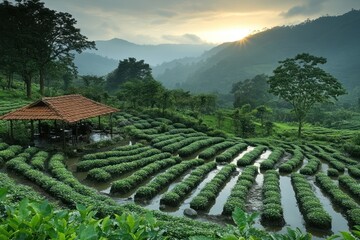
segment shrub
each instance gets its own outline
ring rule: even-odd
[[[213,137],[211,138],[204,139],[202,140],[196,141],[180,149],[179,150],[178,152],[180,157],[185,157],[189,156],[193,154],[202,148],[224,141],[224,138],[218,137]]]
[[[239,143],[229,148],[225,151],[217,156],[215,159],[216,162],[229,162],[238,154],[247,148],[248,145],[244,143]]]
[[[355,178],[360,178],[360,165],[356,165],[358,166],[350,166],[348,167],[348,171],[349,175]]]
[[[304,175],[312,175],[316,173],[319,169],[321,165],[321,164],[320,160],[312,156],[310,158],[309,156],[308,162],[301,170],[300,168],[300,173]]]
[[[351,195],[353,195],[356,199],[360,199],[360,186],[358,182],[354,179],[351,177],[347,175],[343,175],[339,177],[339,185],[343,187],[349,191]]]
[[[331,168],[329,168],[327,172],[327,175],[333,177],[338,177],[339,175],[339,171],[335,169]]]
[[[272,169],[274,166],[281,158],[284,154],[285,152],[283,148],[275,148],[272,152],[267,159],[260,163],[260,169],[265,170]]]
[[[260,146],[262,145],[255,147],[252,151],[247,153],[241,158],[237,161],[237,165],[240,166],[244,166],[249,165],[255,161],[256,159],[260,157],[260,155],[268,148],[265,146]]]
[[[215,156],[217,152],[230,147],[233,146],[234,146],[235,143],[234,142],[226,141],[214,145],[202,151],[199,155],[200,158],[205,159],[210,159],[210,158]]]
[[[293,156],[286,162],[280,165],[279,167],[279,171],[282,173],[290,173],[298,167],[300,166],[304,158],[304,156],[303,154],[299,148],[296,148],[293,152]]]

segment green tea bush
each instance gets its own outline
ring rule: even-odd
[[[196,170],[193,170],[189,176],[180,183],[175,186],[171,191],[165,193],[162,197],[160,201],[161,204],[165,204],[171,206],[178,206],[185,197],[188,194],[196,187],[197,187],[209,172],[216,168],[216,163],[214,162],[210,162],[196,168]]]
[[[135,188],[136,188],[136,186],[150,177],[154,174],[164,169],[176,164],[180,162],[180,158],[170,158],[168,159],[163,159],[159,161],[157,161],[146,166],[137,171],[130,176],[124,179],[113,182],[111,186],[111,190],[109,190],[113,193],[121,193],[123,194],[128,192]]]
[[[244,210],[247,195],[251,187],[252,186],[258,172],[258,168],[255,166],[248,166],[246,167],[245,167],[238,179],[233,189],[232,189],[229,197],[224,205],[222,214],[225,215],[230,215],[234,210],[237,207]],[[248,179],[250,178],[251,180]]]
[[[186,157],[191,155],[195,153],[201,149],[202,148],[224,141],[224,138],[218,137],[214,137],[205,139],[197,141],[196,141],[180,149],[179,149],[178,153],[180,157]]]
[[[167,171],[156,176],[151,182],[144,186],[140,187],[137,191],[135,195],[135,199],[150,199],[152,198],[173,181],[177,178],[185,173],[185,172],[194,167],[197,166],[204,164],[204,160],[200,159],[196,159],[192,160],[187,160],[180,163],[174,166],[170,167]]]
[[[81,159],[81,161],[88,160],[105,159],[111,157],[129,156],[133,155],[138,154],[146,150],[150,149],[149,147],[145,147],[141,144],[138,143],[134,145],[130,145],[114,148],[114,149],[110,151],[106,151],[84,155]]]
[[[207,148],[201,152],[200,151],[199,157],[203,159],[209,159],[215,156],[217,152],[218,152],[222,150],[226,149],[235,145],[235,143],[233,142],[228,141],[224,141],[216,144],[208,148]]]
[[[279,171],[282,173],[290,173],[298,167],[300,166],[304,158],[304,156],[300,149],[298,148],[296,148],[293,152],[293,156],[286,162],[281,164],[279,167]]]
[[[343,187],[348,190],[351,194],[353,196],[357,199],[360,199],[360,186],[358,182],[353,178],[348,175],[343,175],[339,177],[339,185]]]
[[[99,169],[101,169],[105,171],[111,175],[111,177],[119,176],[125,173],[135,170],[162,159],[169,158],[171,155],[167,153],[158,153],[158,154],[150,156],[151,157],[145,157],[139,160],[135,160],[130,162],[126,162],[118,164],[106,166]],[[91,170],[88,173],[87,177],[90,179],[97,181],[104,181],[104,178],[100,179],[96,178],[98,173],[99,172],[93,171],[99,168],[95,168]],[[111,179],[109,178],[110,179],[106,179],[106,181]]]
[[[348,171],[349,175],[355,178],[360,178],[360,165],[356,165],[358,166],[348,166]]]
[[[318,173],[316,176],[316,182],[323,191],[324,191],[330,196],[331,200],[345,211],[346,211],[358,208],[358,206],[356,202],[350,197],[345,193],[339,189],[339,187],[335,184],[334,183],[332,179],[323,173]]]
[[[283,215],[283,210],[281,204],[281,197],[279,177],[279,173],[274,170],[268,170],[264,175],[263,187],[262,190],[263,208],[261,214],[261,221],[264,225],[271,226],[283,226],[285,222]]]
[[[313,156],[309,156],[308,158],[308,162],[304,167],[300,169],[300,173],[304,175],[314,175],[319,169],[321,165],[321,164],[320,160]]]
[[[0,151],[4,150],[10,146],[6,143],[0,141]]]
[[[14,157],[22,151],[22,147],[17,145],[10,145],[9,147],[4,150],[1,150],[0,153],[0,157],[4,160],[6,161]]]
[[[206,139],[207,138],[209,138],[205,136],[202,136],[198,137],[192,137],[186,138],[182,140],[165,146],[161,148],[163,152],[164,151],[167,152],[174,153],[183,147],[193,143],[194,142]]]
[[[237,155],[241,152],[245,150],[248,146],[246,143],[239,143],[229,148],[222,153],[218,155],[215,159],[216,162],[229,162]]]
[[[275,148],[272,152],[267,159],[260,163],[260,169],[262,170],[266,170],[273,169],[275,165],[281,158],[284,155],[285,151],[283,148]]]
[[[321,153],[317,153],[314,155],[320,159],[322,159],[329,163],[331,167],[339,171],[340,172],[344,172],[345,168],[345,164],[337,160],[328,154],[324,152],[319,152]]]
[[[338,177],[339,175],[339,171],[338,170],[333,168],[329,168],[327,172],[327,175],[333,177]]]
[[[82,161],[77,164],[77,168],[76,170],[80,172],[83,171],[87,171],[91,169],[109,166],[113,165],[117,165],[123,163],[134,161],[144,158],[150,157],[157,154],[161,153],[161,151],[157,149],[149,148],[145,148],[147,149],[143,151],[133,155],[118,157],[110,157],[106,159],[100,160],[90,160]]]
[[[237,165],[240,166],[246,166],[252,164],[256,159],[260,157],[260,155],[268,148],[265,146],[263,146],[259,145],[261,146],[256,146],[252,151],[247,153],[241,158],[237,161]]]
[[[183,136],[179,136],[175,137],[175,136],[171,138],[166,140],[157,142],[153,144],[154,147],[162,149],[160,148],[162,148],[166,146],[171,144],[176,143],[185,139],[185,137]]]
[[[306,224],[310,226],[315,227],[322,229],[331,229],[331,217],[323,208],[319,200],[316,196],[311,186],[306,178],[302,175],[298,173],[293,173],[291,176],[291,181],[294,188],[296,198],[299,205],[300,210],[304,217]]]
[[[211,201],[215,200],[216,197],[222,189],[222,188],[230,178],[232,173],[235,171],[236,167],[232,164],[228,164],[223,167],[210,182],[207,183],[204,188],[200,191],[198,195],[194,197],[190,203],[190,207],[196,210],[203,210],[209,207]],[[206,199],[206,201],[205,202],[199,201],[202,199]],[[211,193],[213,194],[206,194],[207,191]]]
[[[47,152],[43,151],[39,151],[33,156],[30,162],[33,167],[39,170],[44,170],[45,168],[45,162],[47,159],[49,155]]]

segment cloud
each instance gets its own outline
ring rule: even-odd
[[[174,43],[185,44],[201,44],[205,42],[198,36],[194,34],[184,34],[182,35],[164,35],[161,37],[165,40],[170,41]]]
[[[324,4],[325,0],[308,0],[308,2],[304,4],[295,6],[291,8],[287,11],[285,12],[283,12],[279,15],[289,18],[289,17],[300,16],[307,16],[312,15],[321,11],[323,7],[323,2]]]

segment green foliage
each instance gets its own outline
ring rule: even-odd
[[[211,181],[207,183],[203,189],[199,192],[197,196],[194,197],[190,203],[190,207],[196,210],[203,210],[210,206],[210,202],[214,200],[221,190],[222,188],[229,179],[231,176],[232,172],[234,172],[236,168],[234,164],[228,164],[221,169]]]
[[[264,176],[263,188],[262,192],[263,198],[263,208],[261,214],[261,220],[263,224],[273,226],[282,226],[285,222],[283,216],[283,210],[281,206],[281,195],[280,190],[279,173],[274,170],[267,170]]]
[[[319,153],[315,153],[315,156],[328,162],[330,165],[332,167],[338,171],[340,172],[344,172],[345,168],[345,164],[332,157],[332,155],[324,152],[317,152]]]
[[[295,169],[300,166],[304,158],[304,156],[300,149],[298,148],[293,151],[293,156],[287,162],[283,163],[279,166],[279,171],[282,173],[289,173],[293,171]]]
[[[273,169],[275,164],[279,161],[284,154],[285,152],[283,148],[274,148],[272,152],[267,159],[260,163],[260,169],[262,170],[266,170]]]
[[[349,191],[351,195],[353,195],[356,199],[360,199],[360,187],[357,181],[351,177],[347,175],[343,175],[339,177],[339,185],[343,187]]]
[[[259,145],[261,146],[256,146],[252,151],[247,153],[241,158],[237,161],[237,165],[240,166],[244,166],[249,165],[257,159],[267,148],[266,146],[263,146]]]
[[[234,208],[239,208],[243,210],[245,210],[245,206],[247,195],[252,185],[255,180],[258,170],[256,166],[248,166],[246,167],[245,167],[238,179],[233,189],[232,189],[229,197],[224,205],[222,214],[225,215],[229,215],[236,209]]]
[[[125,179],[119,180],[112,183],[110,191],[113,193],[126,193],[130,191],[140,184],[142,182],[153,175],[154,174],[162,170],[163,169],[167,168],[180,162],[180,158],[170,158],[168,159],[162,159],[159,161],[157,161],[146,166],[137,171],[130,176]]]
[[[319,64],[326,64],[326,59],[322,57],[318,57],[305,53],[296,55],[294,58],[289,58],[283,61],[280,61],[280,66],[274,70],[274,75],[269,78],[268,82],[270,86],[270,93],[280,97],[291,104],[299,124],[298,129],[298,137],[300,137],[303,123],[306,116],[310,109],[317,103],[327,102],[334,98],[336,101],[338,96],[345,94],[345,90],[335,78],[317,66]]]
[[[316,227],[322,229],[331,229],[331,217],[323,208],[321,204],[319,199],[318,199],[313,191],[311,186],[308,181],[305,177],[298,173],[293,173],[291,176],[291,180],[293,185],[297,201],[299,205],[301,211],[307,224],[310,226]]]
[[[180,183],[175,186],[172,190],[165,193],[162,197],[160,201],[160,203],[165,204],[171,206],[178,206],[187,194],[189,194],[205,177],[209,172],[216,168],[216,163],[214,162],[209,162],[197,168],[195,169],[197,170],[192,171],[190,175]]]
[[[349,175],[355,178],[360,178],[360,165],[356,165],[358,166],[350,166],[348,167],[348,171]]]
[[[216,156],[215,161],[218,162],[228,162],[232,160],[235,156],[247,148],[248,145],[244,143],[239,143],[227,149],[222,153]]]
[[[145,186],[139,188],[136,193],[135,195],[135,199],[150,199],[152,198],[163,189],[167,186],[173,181],[180,176],[190,169],[195,166],[202,165],[205,161],[201,159],[193,159],[195,160],[190,160],[184,161],[176,165],[171,167],[165,172],[158,175],[149,183]]]
[[[197,141],[190,144],[180,149],[179,149],[178,153],[180,157],[185,157],[189,156],[193,154],[202,148],[224,141],[224,139],[220,137],[211,137],[213,138],[209,138]]]
[[[339,175],[339,171],[333,168],[329,168],[327,172],[327,175],[331,177],[338,177]]]
[[[160,229],[158,222],[149,214],[142,216],[134,214],[123,213],[122,215],[114,215],[114,217],[107,216],[101,219],[94,218],[96,213],[90,207],[88,208],[82,205],[77,205],[77,210],[70,211],[66,210],[58,210],[53,208],[47,201],[39,202],[30,201],[24,198],[17,206],[7,208],[7,215],[0,220],[1,231],[0,236],[7,239],[33,239],[35,236],[39,239],[119,239],[164,239],[164,231]],[[7,197],[2,194],[1,201]]]
[[[304,167],[300,169],[300,173],[304,175],[314,175],[319,169],[321,165],[321,164],[320,160],[313,156],[312,156],[308,158],[308,162]]]

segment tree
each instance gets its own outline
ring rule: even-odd
[[[257,75],[253,78],[242,81],[236,82],[238,83],[233,84],[231,93],[234,94],[234,107],[240,107],[245,104],[250,104],[253,108],[266,103],[270,100],[272,96],[268,92],[269,87],[267,83],[268,76],[263,74],[261,75]]]
[[[95,47],[95,42],[87,41],[86,37],[80,34],[80,29],[75,27],[76,21],[70,14],[51,10],[45,7],[43,3],[38,0],[17,0],[14,6],[8,0],[0,4],[0,51],[2,58],[3,65],[8,73],[18,72],[22,76],[27,88],[27,96],[31,98],[31,84],[35,73],[39,73],[40,92],[43,96],[45,83],[45,75],[47,68],[55,62],[61,62],[70,67],[75,67],[72,63],[74,56],[74,52],[80,53],[85,49]]]
[[[267,115],[268,114],[272,112],[271,109],[263,105],[262,105],[260,106],[259,106],[255,109],[254,114],[256,117],[260,119],[262,129],[264,126],[264,121]]]
[[[153,79],[152,72],[152,68],[151,70],[150,65],[145,63],[144,60],[137,61],[135,58],[127,58],[129,59],[120,60],[119,63],[118,67],[112,72],[108,75],[107,80],[107,86],[106,86],[109,91],[116,91],[121,85],[130,80],[138,79],[139,80]]]
[[[337,97],[346,93],[340,82],[334,77],[317,66],[319,64],[324,64],[328,61],[322,57],[317,57],[306,53],[296,55],[294,58],[290,58],[279,62],[281,64],[274,71],[274,75],[269,78],[268,83],[270,84],[270,88],[269,92],[283,99],[291,104],[295,115],[298,121],[298,137],[301,137],[301,131],[306,116],[310,109],[317,103],[331,102],[331,100],[337,100]]]

